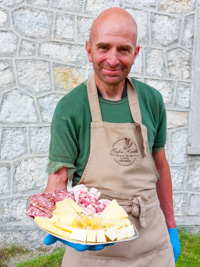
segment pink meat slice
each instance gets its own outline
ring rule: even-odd
[[[51,199],[47,198],[47,196],[42,193],[43,194],[40,194],[34,195],[29,198],[29,203],[33,206],[37,207],[37,208],[41,207],[46,209],[51,210],[55,209],[55,201]]]
[[[45,217],[51,218],[52,216],[52,214],[50,210],[48,213],[42,211],[36,207],[31,205],[29,205],[29,207],[27,209],[26,214],[31,217],[35,218],[36,216]]]
[[[70,198],[74,200],[75,201],[74,195],[69,192],[60,190],[54,190],[53,194],[53,198],[54,198],[56,202],[61,201],[67,198]]]

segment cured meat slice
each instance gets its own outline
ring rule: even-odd
[[[53,195],[53,197],[56,202],[61,201],[67,198],[70,198],[75,201],[74,195],[69,192],[60,190],[54,190]]]
[[[46,209],[53,210],[55,209],[55,201],[51,199],[47,198],[47,196],[43,193],[41,194],[34,195],[29,198],[29,203],[33,206],[38,207],[36,208],[42,207]]]
[[[31,217],[35,218],[36,216],[45,217],[51,218],[52,216],[51,211],[50,211],[47,213],[43,211],[42,211],[36,207],[31,205],[29,205],[29,207],[27,209],[26,214]]]

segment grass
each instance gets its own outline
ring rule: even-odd
[[[181,253],[176,264],[176,267],[195,267],[200,266],[200,234],[197,234],[197,235],[189,233],[188,231],[183,228],[179,228],[179,235],[181,247]]]
[[[181,253],[176,264],[176,267],[195,267],[200,266],[200,234],[192,234],[183,228],[179,228],[179,235],[181,246]],[[45,253],[45,249],[42,256],[30,255],[29,260],[16,264],[16,267],[50,267],[48,266],[55,267],[60,267],[65,248],[64,247],[60,247],[53,250],[52,253]],[[18,255],[23,255],[28,253],[29,251],[25,249],[16,247],[17,246],[12,246],[9,248],[4,248],[0,250],[0,266],[2,267],[7,266],[5,262],[11,257]]]

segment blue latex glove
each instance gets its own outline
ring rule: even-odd
[[[87,250],[94,251],[102,250],[105,246],[115,245],[113,244],[115,243],[103,245],[91,245],[93,246],[87,245],[77,244],[63,240],[51,235],[50,233],[49,236],[48,234],[44,240],[44,244],[49,245],[50,245],[58,241],[62,242],[62,243],[71,247],[80,252]]]
[[[177,228],[173,228],[175,229],[168,229],[169,234],[171,243],[173,248],[173,250],[175,261],[176,262],[180,254],[181,248],[180,249],[180,244],[178,236],[178,232]]]

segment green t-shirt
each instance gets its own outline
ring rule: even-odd
[[[51,138],[49,156],[49,161],[46,172],[50,173],[54,173],[63,166],[68,167],[68,178],[73,178],[73,186],[80,180],[88,160],[90,148],[90,130],[91,116],[87,93],[86,83],[82,83],[70,92],[59,101],[55,110],[51,126]],[[155,89],[142,82],[132,79],[131,79],[136,89],[142,116],[142,123],[147,127],[148,133],[148,140],[150,151],[158,151],[165,146],[166,140],[166,113],[165,108],[161,94]],[[102,120],[111,123],[133,123],[133,121],[129,107],[128,98],[126,97],[118,101],[109,101],[99,96],[100,108],[101,108]]]

